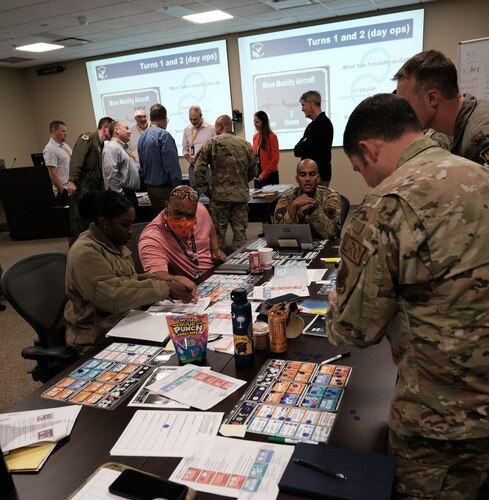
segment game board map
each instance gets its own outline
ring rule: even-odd
[[[347,366],[329,365],[320,366],[317,363],[271,359],[262,368],[240,400],[226,417],[223,423],[246,425],[249,432],[294,439],[299,441],[324,442],[328,441],[344,391],[350,377],[352,368]]]
[[[152,371],[154,367],[165,363],[175,353],[171,351],[166,351],[161,347],[117,342],[111,344],[42,394],[44,398],[106,409],[113,409]]]

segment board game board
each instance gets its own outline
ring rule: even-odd
[[[235,407],[225,418],[225,423],[246,425],[248,432],[293,439],[299,441],[327,442],[343,395],[344,388],[348,382],[352,368],[347,366],[331,365],[320,366],[316,363],[271,359],[265,364]]]
[[[236,288],[244,288],[250,291],[253,289],[253,285],[262,277],[259,275],[238,275],[224,274],[216,275],[217,274],[211,276],[206,280],[197,286],[197,293],[199,297],[208,297],[213,302],[224,300],[230,300],[230,292]]]
[[[174,351],[164,351],[162,347],[133,344],[113,343],[97,354],[42,394],[44,398],[107,409],[113,409],[126,397],[135,386],[139,384],[154,367],[167,361]]]

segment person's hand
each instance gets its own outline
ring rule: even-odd
[[[309,211],[317,206],[315,201],[313,199],[309,198],[310,201],[308,201],[301,205],[297,210],[297,214],[301,217],[303,216]]]
[[[70,195],[76,194],[77,190],[77,186],[76,185],[73,181],[69,181],[67,185],[67,189]]]
[[[302,194],[302,195],[293,200],[288,209],[289,215],[293,220],[297,214],[302,215],[304,211],[308,209],[312,206],[316,204],[313,198],[310,197],[306,194]]]
[[[188,278],[187,277],[178,275],[179,276],[174,276],[174,280],[180,283],[188,289],[195,295],[196,293],[196,285],[193,281]]]
[[[194,302],[196,297],[192,290],[186,287],[181,283],[177,281],[171,281],[166,283],[168,283],[169,293],[169,297],[174,300],[179,300],[185,303]]]
[[[211,255],[212,259],[215,265],[219,264],[226,261],[227,258],[226,254],[219,249],[218,249],[211,253]]]
[[[337,295],[336,288],[330,292],[328,296],[328,300],[330,303],[337,300],[336,299]]]

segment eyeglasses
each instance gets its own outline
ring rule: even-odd
[[[191,201],[196,202],[199,200],[199,195],[196,191],[192,190],[186,190],[178,189],[180,190],[175,190],[171,192],[170,196],[172,196],[182,200],[188,197]]]

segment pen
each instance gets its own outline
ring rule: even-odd
[[[306,442],[310,444],[318,444],[317,442],[311,441],[305,441],[288,438],[273,436],[268,436],[268,441],[272,442],[288,444],[295,444],[303,442]]]
[[[306,460],[302,459],[293,458],[293,462],[297,463],[297,464],[325,474],[332,477],[344,480],[348,479],[344,474],[337,472],[329,470],[320,465],[310,462]]]
[[[351,353],[352,352],[348,351],[344,353],[342,353],[327,359],[318,364],[320,365],[318,366],[324,366],[322,365],[328,364],[332,362],[349,356]]]
[[[222,339],[223,337],[223,336],[219,334],[217,335],[209,335],[208,338],[208,343],[216,341]]]

